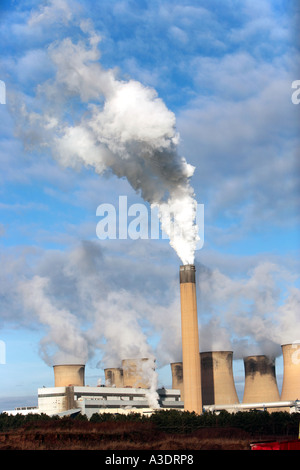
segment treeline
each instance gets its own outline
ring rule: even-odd
[[[293,435],[298,437],[300,417],[300,413],[276,412],[270,413],[266,411],[242,411],[234,413],[230,413],[224,410],[218,414],[214,413],[203,413],[201,416],[194,413],[184,412],[181,413],[175,410],[163,411],[163,410],[152,415],[151,420],[156,426],[162,430],[170,432],[176,432],[189,433],[201,428],[233,428],[242,430],[252,435],[256,434],[271,435]]]
[[[54,417],[50,417],[45,414],[33,414],[33,413],[26,415],[19,414],[13,415],[9,415],[5,412],[0,414],[0,432],[5,432],[11,430],[17,429],[25,425],[32,423],[41,423],[46,421],[57,420],[60,418],[56,416]]]
[[[50,417],[45,414],[32,414],[24,415],[18,414],[13,416],[5,413],[0,414],[0,432],[4,432],[26,426],[35,426],[42,427],[43,423],[56,421],[57,426],[61,428],[67,426],[72,428],[72,422],[76,422],[79,420],[92,423],[117,422],[128,422],[151,423],[155,429],[168,433],[177,433],[188,434],[204,428],[227,429],[231,428],[243,430],[251,435],[290,436],[298,436],[299,431],[300,413],[276,412],[270,413],[266,411],[253,411],[230,413],[226,411],[222,411],[218,414],[212,413],[205,413],[198,415],[192,412],[173,410],[158,410],[150,416],[141,415],[137,413],[123,414],[113,414],[109,413],[95,414],[89,419],[84,415],[79,414],[74,417],[60,417],[56,416]]]
[[[270,413],[266,411],[249,411],[230,413],[224,410],[218,414],[209,412],[198,415],[193,412],[173,410],[160,410],[147,417],[136,414],[126,415],[94,414],[89,420],[93,422],[102,422],[112,420],[126,421],[130,420],[145,421],[153,423],[157,429],[165,432],[176,433],[191,433],[202,428],[237,428],[250,434],[279,435],[298,435],[299,431],[300,413],[276,412]]]

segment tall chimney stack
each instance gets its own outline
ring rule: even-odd
[[[199,340],[198,331],[197,304],[196,296],[195,265],[182,265],[180,268],[180,283],[181,305],[181,319],[182,341],[183,374],[184,390],[184,410],[201,414],[202,412],[201,375],[200,370]]]

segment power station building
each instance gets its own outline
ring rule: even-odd
[[[153,408],[149,406],[149,390],[137,388],[119,388],[102,386],[96,387],[66,386],[68,387],[38,388],[38,412],[52,415],[61,414],[68,412],[79,412],[85,415],[89,418],[95,413],[119,413],[138,412],[144,414],[153,412]],[[183,403],[180,399],[180,392],[177,390],[167,390],[163,388],[157,390],[157,408],[168,409],[183,409]]]
[[[54,387],[38,388],[38,407],[24,410],[18,409],[8,413],[45,413],[49,415],[80,413],[90,417],[95,413],[109,412],[114,413],[123,413],[136,412],[148,414],[159,408],[191,411],[200,414],[207,411],[216,412],[223,410],[231,412],[255,409],[273,411],[283,410],[292,412],[300,410],[300,343],[295,343],[282,345],[283,362],[284,366],[282,390],[280,396],[277,384],[274,358],[265,355],[244,357],[245,381],[243,401],[239,402],[233,374],[233,351],[210,351],[200,352],[199,344],[195,272],[195,265],[180,266],[181,327],[182,331],[182,362],[171,363],[172,388],[168,389],[162,388],[154,390],[149,381],[155,369],[155,361],[148,358],[123,359],[121,367],[105,368],[105,386],[94,387],[85,385],[85,364],[66,364],[53,366],[54,374]]]
[[[84,376],[85,366],[80,364],[55,365],[53,368],[55,387],[38,388],[38,408],[41,413],[50,414],[63,414],[67,412],[80,412],[89,418],[95,413],[107,412],[114,413],[126,413],[134,411],[141,413],[147,413],[152,412],[154,408],[183,409],[183,403],[181,399],[179,390],[161,388],[153,391],[144,372],[153,367],[154,362],[145,357],[135,359],[123,359],[121,368],[115,368],[105,369],[106,385],[97,387],[85,386],[85,380]]]
[[[44,413],[50,415],[63,415],[77,413],[85,414],[89,419],[94,413],[125,413],[135,412],[146,414],[152,413],[156,409],[171,409],[184,410],[184,386],[183,363],[179,362],[170,364],[172,376],[172,388],[160,388],[153,391],[140,375],[138,364],[146,361],[139,359],[122,361],[122,365],[130,363],[130,384],[141,384],[142,379],[144,387],[128,385],[126,381],[124,386],[124,373],[122,368],[115,368],[105,369],[106,385],[93,387],[85,385],[85,365],[78,364],[57,365],[53,367],[54,375],[54,387],[43,387],[38,389],[38,407],[18,408],[6,413],[13,414]],[[240,403],[236,391],[232,368],[232,351],[214,351],[199,353],[200,360],[202,408],[201,412],[218,412],[222,410],[233,412],[257,409],[258,410],[300,412],[299,389],[299,364],[296,356],[300,351],[300,346],[291,344],[282,346],[285,356],[284,360],[287,365],[284,369],[281,397],[279,395],[276,378],[275,364],[273,359],[266,356],[249,356],[244,358],[245,374],[245,383],[243,399]],[[155,400],[157,406],[152,406]]]

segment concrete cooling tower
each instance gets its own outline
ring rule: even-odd
[[[203,405],[224,404],[234,404],[239,403],[234,381],[232,364],[233,354],[231,351],[213,351],[200,353],[201,369],[202,401]]]
[[[200,414],[202,413],[201,380],[200,369],[199,343],[196,292],[195,265],[184,265],[180,267],[180,285],[181,307],[181,322],[182,344],[183,371],[184,393],[184,410],[194,412]]]
[[[105,378],[105,384],[108,386],[123,387],[123,370],[120,368],[106,368],[105,370],[104,368]]]
[[[77,364],[69,364],[67,365],[57,365],[53,366],[54,372],[55,383],[55,387],[79,386],[84,386],[84,381],[85,365]]]
[[[243,403],[259,403],[276,402],[280,400],[275,371],[275,359],[264,355],[259,355],[257,356],[249,356],[244,358],[245,380]]]
[[[170,364],[171,368],[172,378],[172,389],[175,389],[180,390],[181,399],[182,401],[184,400],[183,379],[183,367],[182,362],[178,362],[176,363],[172,363]]]
[[[122,360],[123,380],[123,387],[140,388],[150,388],[150,383],[147,377],[146,371],[148,364],[145,364],[150,360],[147,358],[142,358],[138,359],[126,359]]]
[[[282,401],[296,400],[300,399],[300,343],[293,343],[291,344],[286,344],[281,346],[282,350],[283,358],[283,379],[281,397]]]

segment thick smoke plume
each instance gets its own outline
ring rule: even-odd
[[[190,182],[194,169],[184,158],[178,155],[177,148],[179,137],[175,127],[175,116],[158,96],[155,90],[144,86],[139,81],[118,79],[116,70],[104,70],[100,63],[99,45],[100,37],[92,31],[85,42],[81,41],[75,44],[68,38],[49,47],[49,57],[55,66],[56,74],[52,80],[40,85],[34,101],[35,112],[22,107],[22,133],[28,143],[48,149],[57,161],[64,166],[77,168],[83,166],[92,168],[99,174],[110,172],[120,178],[126,178],[134,190],[153,207],[158,208],[163,231],[168,235],[171,245],[175,250],[183,264],[194,263],[194,254],[198,238],[198,229],[195,222],[197,205]],[[79,104],[79,110],[75,121],[72,113],[66,113],[75,103]],[[82,32],[91,31],[90,23],[82,22],[81,27]]]

